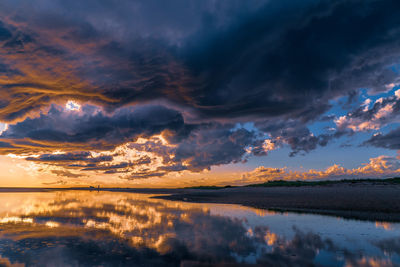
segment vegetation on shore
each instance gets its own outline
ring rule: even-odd
[[[287,181],[283,180],[269,181],[265,183],[248,185],[245,187],[263,187],[286,186],[292,186],[296,187],[301,186],[319,186],[337,184],[349,184],[366,183],[364,182],[371,183],[376,183],[380,184],[385,183],[396,184],[400,184],[400,178],[396,177],[397,178],[377,179],[348,179],[336,180],[314,181]]]
[[[338,184],[353,184],[362,183],[385,184],[400,184],[400,177],[394,177],[396,178],[378,179],[348,179],[336,180],[314,181],[302,181],[298,180],[294,181],[279,180],[269,181],[264,183],[247,185],[241,187],[278,187],[282,186],[287,187],[313,186],[320,186]],[[226,186],[205,186],[185,187],[185,189],[196,189],[213,190],[217,190],[227,188],[240,187],[238,186],[232,186],[228,185]]]

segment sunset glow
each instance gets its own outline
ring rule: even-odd
[[[0,266],[15,267],[141,266],[170,267],[219,266],[290,266],[387,267],[400,266],[400,0],[100,0],[0,0]]]
[[[390,12],[395,4],[390,1],[368,1],[357,16],[352,16],[355,6],[351,1],[335,4],[328,1],[296,3],[261,1],[256,5],[203,3],[195,8],[188,3],[171,3],[171,9],[156,5],[123,1],[117,6],[108,3],[71,3],[44,1],[37,5],[27,1],[3,1],[0,5],[0,167],[0,184],[4,186],[61,187],[96,185],[134,187],[175,187],[205,185],[240,185],[280,179],[291,180],[315,180],[393,177],[400,173],[400,161],[397,156],[399,131],[400,77],[398,40],[393,33],[398,31],[397,16]],[[361,35],[359,28],[369,28],[370,22],[379,30]],[[350,43],[346,36],[353,36]]]

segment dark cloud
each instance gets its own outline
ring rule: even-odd
[[[389,69],[390,64],[394,64],[399,56],[399,41],[392,32],[398,32],[399,18],[391,10],[399,4],[394,1],[342,1],[338,2],[324,1],[314,4],[307,2],[303,4],[283,2],[273,2],[248,16],[242,17],[222,30],[213,24],[213,17],[206,17],[204,24],[204,31],[200,31],[189,40],[185,55],[185,61],[196,78],[196,88],[188,92],[193,105],[205,115],[214,117],[261,116],[275,116],[282,115],[309,120],[314,118],[329,108],[328,100],[335,96],[348,94],[361,87],[367,87],[381,91],[385,85],[397,79],[398,75]],[[379,58],[371,59],[368,53],[372,53]]]
[[[1,134],[1,138],[10,142],[11,146],[5,142],[4,153],[24,153],[28,149],[39,153],[43,151],[57,151],[61,146],[72,151],[65,153],[44,153],[37,157],[27,157],[26,160],[88,171],[104,171],[108,173],[128,172],[134,167],[151,164],[152,159],[147,156],[134,160],[118,162],[110,162],[119,154],[93,156],[90,150],[113,150],[119,145],[130,143],[129,147],[140,151],[151,152],[163,159],[163,165],[156,170],[145,172],[135,172],[131,178],[139,178],[155,176],[162,176],[169,172],[186,170],[199,171],[210,168],[210,166],[230,163],[243,162],[249,154],[246,148],[257,147],[251,152],[255,155],[263,155],[261,144],[264,139],[262,134],[242,128],[235,129],[233,124],[208,123],[204,124],[185,124],[182,114],[177,111],[160,106],[149,105],[138,107],[121,108],[110,114],[94,106],[82,106],[80,111],[72,111],[59,106],[53,105],[47,113],[41,113],[38,117],[28,118],[21,122],[11,125]],[[163,144],[159,139],[150,137],[160,134],[168,141],[169,145]],[[140,137],[146,138],[147,142],[138,144],[133,143]]]
[[[290,156],[294,156],[299,153],[307,153],[315,149],[319,146],[326,146],[328,142],[336,138],[340,137],[342,133],[338,131],[334,133],[330,134],[326,134],[314,135],[301,121],[295,120],[275,120],[271,121],[260,121],[255,124],[259,129],[263,132],[269,133],[271,139],[275,146],[281,146],[287,144],[293,150],[290,152]]]
[[[200,171],[215,166],[231,163],[245,162],[250,155],[261,156],[267,154],[261,144],[264,140],[263,136],[259,133],[242,128],[232,129],[233,125],[210,124],[195,127],[187,137],[182,139],[172,147],[166,146],[157,140],[150,140],[141,144],[130,143],[129,147],[140,151],[150,152],[162,157],[164,166],[158,168],[156,173],[164,172],[188,170],[193,171]]]
[[[400,128],[398,128],[391,131],[386,134],[378,133],[373,136],[368,140],[363,143],[365,145],[371,145],[377,147],[385,148],[390,149],[400,149]]]
[[[245,161],[249,147],[253,155],[267,155],[262,143],[268,137],[275,146],[289,145],[292,150],[291,155],[308,152],[351,131],[340,129],[334,133],[314,135],[306,125],[318,119],[327,120],[323,115],[331,106],[331,101],[341,96],[348,96],[348,105],[357,99],[359,88],[368,88],[375,92],[383,92],[388,84],[400,82],[398,73],[391,68],[400,58],[400,18],[395,10],[400,9],[400,3],[394,0],[308,1],[259,1],[251,4],[240,1],[186,1],[170,1],[167,5],[156,1],[122,1],[117,5],[111,1],[86,1],[80,4],[46,0],[36,5],[26,1],[3,1],[0,5],[0,95],[0,120],[9,123],[8,129],[2,133],[1,153],[49,153],[63,146],[67,152],[111,150],[119,145],[162,133],[175,148],[160,147],[157,152],[172,170],[202,170],[214,165]],[[72,99],[83,105],[79,115],[62,111],[56,106]],[[97,170],[107,167],[84,159],[84,163],[71,163],[69,167]],[[348,116],[365,120],[377,113],[372,110],[364,113],[361,109]],[[234,128],[236,123],[254,122],[257,129],[250,130]],[[124,172],[130,163],[124,160],[126,168],[116,168],[116,164],[111,164],[105,172]],[[166,167],[153,173],[164,173],[168,171]],[[157,150],[153,145],[144,149]]]
[[[10,39],[12,37],[12,33],[6,28],[5,29],[4,23],[0,22],[0,42],[4,42],[6,40]]]
[[[191,127],[184,124],[183,116],[177,111],[160,106],[149,106],[130,108],[122,108],[109,115],[100,109],[90,106],[83,106],[81,112],[68,111],[60,107],[53,105],[47,113],[41,113],[39,117],[33,118],[28,118],[22,122],[11,125],[1,134],[1,138],[17,140],[26,138],[32,142],[40,142],[45,145],[47,142],[51,148],[51,143],[61,144],[66,144],[70,143],[73,146],[79,144],[91,149],[109,149],[126,142],[133,141],[139,137],[148,137],[166,130],[173,131],[175,135],[186,134],[186,127]],[[44,159],[48,157],[47,161],[65,157],[87,157],[89,152],[83,152],[83,154],[73,154],[53,156],[43,155]]]
[[[184,139],[177,147],[174,160],[176,162],[184,161],[190,165],[192,169],[197,169],[201,170],[207,168],[212,165],[219,165],[234,162],[234,163],[242,161],[246,151],[246,147],[251,146],[256,139],[255,133],[245,129],[231,130],[224,128],[207,127],[207,128],[198,130],[191,133],[188,138]]]
[[[97,166],[84,166],[86,167],[82,169],[83,171],[100,170],[104,170],[108,172],[108,173],[112,173],[113,170],[118,169],[125,169],[133,166],[146,165],[151,163],[151,161],[150,157],[146,156],[137,160],[129,162],[122,162],[117,164],[113,164]]]
[[[78,152],[80,153],[76,153],[54,154],[43,154],[38,157],[29,157],[25,159],[28,160],[33,161],[48,162],[67,162],[82,161],[95,163],[99,162],[110,161],[114,158],[111,156],[103,156],[93,157],[90,152]]]
[[[50,97],[55,100],[71,96],[85,100],[90,99],[112,107],[124,104],[163,99],[191,109],[204,118],[222,117],[233,118],[245,116],[259,117],[283,115],[292,118],[300,118],[306,121],[314,118],[329,108],[329,100],[340,95],[354,95],[355,90],[361,87],[368,87],[378,91],[397,79],[398,75],[389,68],[400,57],[398,40],[395,33],[399,31],[400,20],[394,10],[400,7],[397,1],[353,1],[292,2],[287,1],[260,3],[254,7],[236,3],[228,8],[224,1],[218,6],[206,1],[201,4],[184,4],[172,1],[171,6],[160,10],[160,5],[151,4],[122,2],[120,8],[108,2],[89,2],[84,4],[88,13],[82,12],[82,6],[57,2],[49,10],[45,2],[24,17],[20,16],[13,19],[30,22],[32,32],[44,39],[50,39],[43,56],[70,62],[68,69],[45,71],[42,75],[55,80],[64,71],[70,75],[75,91],[59,89],[57,94],[52,93],[57,89],[55,84],[38,85],[37,81],[29,81],[36,89],[45,88],[52,94],[44,94],[37,90],[24,96],[13,95],[22,99],[36,99],[33,108],[49,102],[42,98]],[[3,116],[8,121],[31,111],[26,107]],[[4,3],[4,9],[12,13],[19,9],[11,3]],[[28,89],[27,83],[15,83],[11,81],[8,86]],[[35,57],[31,63],[25,58],[12,60],[37,65]],[[105,25],[101,18],[107,17],[116,24]],[[52,48],[62,51],[56,55],[47,51]],[[161,25],[145,18],[147,16],[160,21]],[[138,15],[126,14],[122,7]],[[66,8],[76,11],[65,14]],[[39,42],[34,46],[46,47]],[[114,25],[120,25],[119,33]],[[117,9],[122,13],[117,18]]]
[[[6,142],[0,142],[0,148],[4,148],[2,149],[7,148],[5,149],[10,148],[14,148],[14,146]]]

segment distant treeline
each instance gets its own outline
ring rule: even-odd
[[[185,189],[196,189],[215,190],[227,188],[242,187],[275,187],[284,186],[288,187],[311,186],[320,186],[338,184],[352,184],[363,183],[368,182],[366,183],[389,184],[400,184],[400,177],[394,177],[396,178],[378,179],[348,179],[336,180],[314,181],[302,181],[298,180],[294,181],[279,180],[269,181],[264,183],[256,184],[252,184],[244,186],[229,186],[231,185],[223,186],[203,186],[185,187]]]

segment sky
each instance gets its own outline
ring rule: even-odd
[[[253,0],[247,1],[225,0],[118,1],[110,0],[65,1],[61,0],[2,0],[0,4],[0,186],[64,187],[86,185],[133,187],[181,187],[203,185],[238,185],[278,180],[305,180],[383,178],[398,176],[400,171],[400,32],[400,1],[380,0]]]

